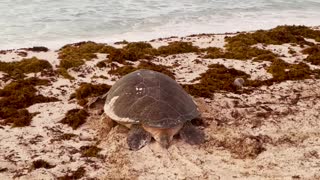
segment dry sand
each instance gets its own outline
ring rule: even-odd
[[[267,87],[256,88],[249,94],[217,93],[210,99],[195,98],[204,119],[199,126],[206,134],[206,142],[199,146],[191,146],[176,138],[168,150],[162,148],[154,142],[136,152],[129,151],[126,143],[127,129],[120,125],[110,128],[108,121],[93,113],[84,125],[75,130],[68,126],[58,123],[64,116],[67,111],[80,106],[74,101],[68,101],[70,94],[83,82],[114,84],[113,77],[106,73],[110,68],[100,69],[94,66],[98,62],[105,59],[105,54],[98,54],[98,58],[87,62],[76,72],[71,70],[70,74],[77,78],[74,82],[60,78],[54,78],[50,87],[39,87],[40,93],[47,96],[55,96],[62,100],[58,102],[35,104],[27,109],[31,112],[40,112],[32,121],[31,126],[20,128],[12,128],[8,126],[0,126],[0,179],[54,179],[69,174],[81,167],[85,168],[86,172],[82,179],[94,178],[101,179],[249,179],[320,179],[320,79],[314,79],[284,82]],[[272,77],[263,67],[270,65],[270,62],[256,62],[227,59],[203,59],[201,64],[194,62],[201,57],[193,53],[189,53],[171,56],[154,58],[153,62],[164,65],[181,64],[173,68],[177,81],[181,83],[189,83],[201,73],[206,71],[207,65],[219,63],[231,68],[241,70],[251,75],[251,79],[267,79]],[[179,40],[192,42],[201,47],[224,47],[224,35],[199,35],[190,37],[174,37],[151,41],[153,47],[158,47],[172,41]],[[298,52],[294,57],[288,53],[288,48],[293,48],[297,51],[301,51],[301,47],[292,47],[288,44],[265,47],[284,56],[284,60],[290,63],[301,61],[306,56]],[[80,146],[96,145],[102,149],[98,157],[90,158],[82,157],[79,151]],[[51,51],[45,53],[28,52],[28,57],[34,56],[47,60],[54,65],[58,65],[57,52]],[[55,167],[48,169],[32,169],[32,162],[39,159],[45,160]],[[15,50],[5,55],[0,55],[0,60],[8,62],[22,59]],[[76,134],[69,140],[61,140],[60,136],[67,133]],[[108,80],[93,77],[101,75],[108,76]],[[1,87],[8,83],[0,82]]]

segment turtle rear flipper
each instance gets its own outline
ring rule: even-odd
[[[183,140],[189,144],[194,145],[203,143],[205,139],[205,135],[204,132],[192,125],[191,122],[186,122],[185,124],[180,131],[180,136]]]
[[[127,138],[127,142],[130,149],[131,150],[136,151],[140,149],[150,142],[152,137],[151,134],[144,130],[141,126],[137,125],[133,125],[130,130]]]

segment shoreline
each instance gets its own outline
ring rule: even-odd
[[[46,47],[54,51],[59,49],[65,45],[70,44],[74,44],[78,42],[92,41],[92,42],[108,44],[112,45],[117,42],[125,41],[134,42],[142,41],[145,42],[149,42],[158,39],[167,39],[171,37],[181,37],[179,38],[185,37],[196,36],[204,34],[207,35],[222,35],[235,34],[249,32],[254,32],[258,30],[269,30],[274,28],[277,26],[275,26],[267,28],[259,29],[244,30],[227,32],[215,33],[214,32],[210,33],[205,33],[201,32],[197,33],[171,35],[167,33],[168,34],[164,36],[162,35],[149,35],[145,37],[141,37],[141,34],[137,36],[138,35],[125,35],[123,36],[128,38],[121,38],[122,34],[117,35],[113,35],[113,37],[108,39],[103,36],[102,36],[98,38],[80,38],[76,40],[60,41],[51,41],[40,43],[26,43],[30,46],[12,45],[17,48],[1,48],[1,45],[0,47],[0,51],[15,50],[17,50],[21,48],[28,48],[40,46],[41,47]],[[313,26],[306,26],[314,29],[320,29],[320,25],[315,25]],[[302,24],[291,24],[294,25],[304,25]],[[35,45],[30,45],[30,44],[34,44]]]
[[[0,179],[57,179],[86,179],[90,178],[107,179],[119,178],[130,179],[265,179],[320,179],[320,167],[316,166],[320,158],[319,124],[320,110],[320,25],[317,30],[298,26],[282,26],[269,30],[238,34],[202,34],[179,37],[160,38],[143,42],[129,42],[115,43],[111,46],[92,42],[85,42],[66,45],[58,51],[42,47],[26,50],[3,51],[0,56]],[[105,93],[120,77],[140,68],[149,69],[161,72],[175,79],[194,99],[202,115],[202,121],[192,122],[206,133],[205,143],[198,146],[189,145],[178,138],[174,139],[169,149],[162,149],[159,144],[152,142],[138,151],[130,151],[126,143],[128,129],[120,125],[113,126],[99,115],[98,110],[87,110],[84,105],[97,95]],[[234,80],[238,78],[243,78],[245,82],[243,87],[234,86]]]

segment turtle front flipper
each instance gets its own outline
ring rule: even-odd
[[[128,145],[130,149],[131,150],[136,151],[140,149],[150,142],[152,138],[151,134],[143,129],[141,126],[137,125],[132,125],[132,126],[128,134],[127,141]]]
[[[108,93],[106,93],[103,95],[91,98],[85,106],[85,109],[90,110],[94,110],[98,113],[97,114],[101,115],[103,112],[103,106],[104,108],[106,98]]]
[[[180,136],[183,140],[189,144],[193,145],[200,144],[204,142],[205,136],[204,132],[192,125],[191,122],[186,122],[185,124],[180,131]]]

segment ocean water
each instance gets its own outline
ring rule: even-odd
[[[313,26],[320,25],[320,0],[180,0],[176,1],[172,0],[26,0],[0,0],[0,49],[7,49],[42,45],[52,48],[58,48],[64,44],[87,40],[91,40],[99,42],[109,42],[120,41],[125,39],[129,41],[149,40],[154,38],[172,36],[180,36],[198,33],[219,33],[272,28],[278,25],[290,24]]]

